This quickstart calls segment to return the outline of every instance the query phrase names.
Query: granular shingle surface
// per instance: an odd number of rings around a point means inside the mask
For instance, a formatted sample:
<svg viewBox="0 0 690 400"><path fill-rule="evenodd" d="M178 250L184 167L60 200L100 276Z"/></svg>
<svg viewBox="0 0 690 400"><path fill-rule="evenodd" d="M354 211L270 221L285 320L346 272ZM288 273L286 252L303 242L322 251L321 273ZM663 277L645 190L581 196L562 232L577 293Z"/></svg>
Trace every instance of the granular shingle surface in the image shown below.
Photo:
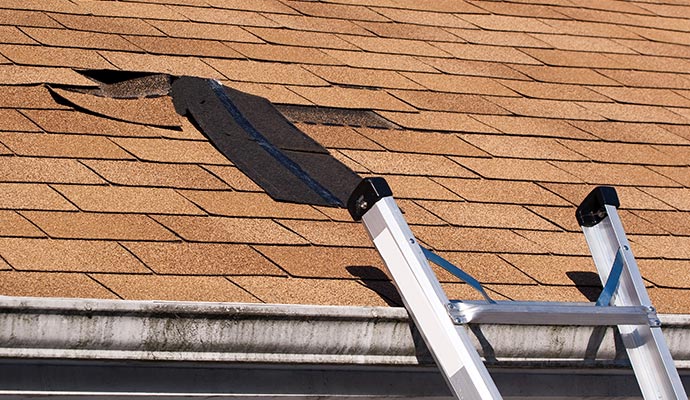
<svg viewBox="0 0 690 400"><path fill-rule="evenodd" d="M260 2L125 0L121 1L3 2L0 6L0 295L355 305L399 305L384 266L361 224L353 223L345 210L275 202L234 164L215 149L193 122L176 114L165 88L151 87L126 97L108 85L149 74L205 77L276 102L296 126L328 149L331 155L364 176L380 175L387 179L418 240L477 276L498 299L586 300L600 285L574 215L575 208L595 184L616 185L621 202L620 214L656 306L661 312L690 313L690 67L690 14L687 2L603 1L341 1L269 0ZM449 297L476 298L477 294L440 271Z"/></svg>

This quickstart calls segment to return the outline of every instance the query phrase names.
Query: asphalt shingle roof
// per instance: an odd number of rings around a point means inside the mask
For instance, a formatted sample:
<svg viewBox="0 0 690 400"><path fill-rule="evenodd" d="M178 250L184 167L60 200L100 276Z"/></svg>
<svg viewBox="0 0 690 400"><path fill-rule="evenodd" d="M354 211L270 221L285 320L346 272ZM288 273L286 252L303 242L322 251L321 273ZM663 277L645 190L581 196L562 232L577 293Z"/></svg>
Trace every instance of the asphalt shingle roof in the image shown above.
<svg viewBox="0 0 690 400"><path fill-rule="evenodd" d="M574 208L595 184L616 185L621 199L621 214L653 300L661 312L690 313L690 2L681 0L642 1L586 0L444 1L368 0L302 1L177 1L7 0L0 3L0 293L4 295L368 305L400 304L362 226L352 222L346 210L275 202L209 143L193 124L174 112L170 96L140 93L129 98L103 97L95 77L139 77L135 72L216 78L227 86L269 98L303 131L330 150L333 156L363 176L382 175L388 180L419 240L476 276L500 299L583 300L595 293L594 267L574 216ZM450 297L478 297L446 274L439 273Z"/></svg>

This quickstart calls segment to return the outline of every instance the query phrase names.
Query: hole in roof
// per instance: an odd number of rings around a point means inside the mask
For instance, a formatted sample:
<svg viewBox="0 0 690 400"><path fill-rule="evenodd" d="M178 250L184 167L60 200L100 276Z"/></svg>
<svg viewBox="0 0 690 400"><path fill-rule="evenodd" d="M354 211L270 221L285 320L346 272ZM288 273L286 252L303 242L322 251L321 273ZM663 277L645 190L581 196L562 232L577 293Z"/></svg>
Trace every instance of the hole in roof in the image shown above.
<svg viewBox="0 0 690 400"><path fill-rule="evenodd" d="M173 80L171 92L176 111L181 115L187 116L210 141L214 146L274 199L297 203L338 207L344 207L350 194L361 180L359 176L328 153L326 149L297 128L267 99L227 87L214 80L190 77L181 77Z"/></svg>

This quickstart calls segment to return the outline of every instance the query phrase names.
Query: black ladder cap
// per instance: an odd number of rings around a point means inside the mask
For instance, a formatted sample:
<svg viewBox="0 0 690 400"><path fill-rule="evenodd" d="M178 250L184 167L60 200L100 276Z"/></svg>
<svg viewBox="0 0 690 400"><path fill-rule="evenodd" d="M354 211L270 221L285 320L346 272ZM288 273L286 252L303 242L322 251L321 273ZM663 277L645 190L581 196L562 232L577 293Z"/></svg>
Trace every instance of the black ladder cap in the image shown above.
<svg viewBox="0 0 690 400"><path fill-rule="evenodd" d="M362 180L351 194L348 200L347 205L350 214L355 221L359 221L362 217L376 202L385 197L392 196L392 191L384 178L378 177L364 178Z"/></svg>
<svg viewBox="0 0 690 400"><path fill-rule="evenodd" d="M607 215L605 209L605 205L611 205L617 208L621 205L620 204L615 188L608 186L598 186L590 192L577 209L576 212L576 217L580 226L587 227L591 227L602 221Z"/></svg>

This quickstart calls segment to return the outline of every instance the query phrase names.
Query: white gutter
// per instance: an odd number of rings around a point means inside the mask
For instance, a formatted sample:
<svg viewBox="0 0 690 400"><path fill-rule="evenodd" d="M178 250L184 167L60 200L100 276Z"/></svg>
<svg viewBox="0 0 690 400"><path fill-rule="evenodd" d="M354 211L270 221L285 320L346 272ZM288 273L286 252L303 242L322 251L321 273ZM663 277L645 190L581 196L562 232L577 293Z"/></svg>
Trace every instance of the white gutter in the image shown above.
<svg viewBox="0 0 690 400"><path fill-rule="evenodd" d="M0 297L0 357L123 360L221 361L228 362L388 365L415 365L432 363L425 347L415 335L405 310L401 308L217 303L201 303ZM618 347L612 329L585 327L485 325L476 325L469 328L478 349L488 364L525 366L550 364L576 366L613 366L625 364L624 355ZM690 368L690 315L661 315L666 337L678 368Z"/></svg>
<svg viewBox="0 0 690 400"><path fill-rule="evenodd" d="M315 398L327 400L402 398L420 400L437 400L451 395L403 308L378 308L214 303L194 303L0 297L0 399L44 398L118 400L139 398L288 400ZM631 370L625 366L625 351L617 352L616 338L610 329L601 332L588 327L561 327L476 325L468 328L504 398L514 400L530 399L635 398L640 395ZM661 315L666 336L686 387L690 384L690 315Z"/></svg>

